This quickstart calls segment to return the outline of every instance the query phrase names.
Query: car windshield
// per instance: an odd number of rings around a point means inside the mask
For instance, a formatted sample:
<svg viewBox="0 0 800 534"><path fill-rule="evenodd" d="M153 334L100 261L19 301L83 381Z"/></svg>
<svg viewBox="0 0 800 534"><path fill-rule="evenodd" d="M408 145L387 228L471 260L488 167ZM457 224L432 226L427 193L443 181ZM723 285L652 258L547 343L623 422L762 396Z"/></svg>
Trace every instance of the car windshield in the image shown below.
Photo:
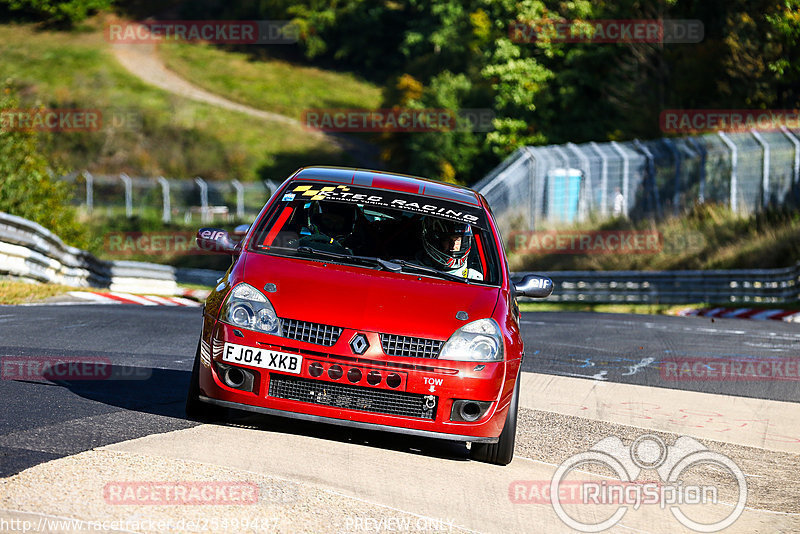
<svg viewBox="0 0 800 534"><path fill-rule="evenodd" d="M293 184L260 223L250 243L250 251L308 258L471 283L498 285L500 280L499 257L483 210L479 207L406 194L330 184L298 185Z"/></svg>

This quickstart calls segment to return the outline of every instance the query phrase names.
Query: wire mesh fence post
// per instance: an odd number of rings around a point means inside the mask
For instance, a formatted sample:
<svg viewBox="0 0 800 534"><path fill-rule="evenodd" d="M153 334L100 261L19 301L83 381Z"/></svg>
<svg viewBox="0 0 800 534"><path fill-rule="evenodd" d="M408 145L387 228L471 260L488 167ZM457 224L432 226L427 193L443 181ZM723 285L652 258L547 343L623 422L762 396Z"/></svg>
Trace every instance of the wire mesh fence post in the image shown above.
<svg viewBox="0 0 800 534"><path fill-rule="evenodd" d="M125 210L127 218L132 218L132 180L127 174L123 173L119 177L123 183L125 188Z"/></svg>
<svg viewBox="0 0 800 534"><path fill-rule="evenodd" d="M158 182L161 186L162 190L162 222L169 223L171 219L171 212L170 189L169 182L162 176L158 176Z"/></svg>
<svg viewBox="0 0 800 534"><path fill-rule="evenodd" d="M699 172L699 188L697 201L701 204L705 203L706 168L707 151L697 138L689 138L689 142L695 147L700 155Z"/></svg>
<svg viewBox="0 0 800 534"><path fill-rule="evenodd" d="M230 182L236 191L237 204L236 211L236 215L239 220L244 219L244 188L242 183L235 179Z"/></svg>
<svg viewBox="0 0 800 534"><path fill-rule="evenodd" d="M206 182L201 177L196 177L194 180L200 189L201 211L201 221L204 223L208 222L209 215L208 198L208 186Z"/></svg>
<svg viewBox="0 0 800 534"><path fill-rule="evenodd" d="M780 129L793 145L794 147L793 172L792 186L794 191L794 201L800 204L800 140L794 135L790 131L786 126L781 126Z"/></svg>
<svg viewBox="0 0 800 534"><path fill-rule="evenodd" d="M735 214L738 210L738 178L737 174L738 166L738 150L736 146L725 133L720 131L718 134L723 143L728 147L731 152L730 190L730 208Z"/></svg>
<svg viewBox="0 0 800 534"><path fill-rule="evenodd" d="M608 158L600 149L596 142L591 142L590 145L600 159L601 161L601 199L600 212L604 219L608 214Z"/></svg>
<svg viewBox="0 0 800 534"><path fill-rule="evenodd" d="M762 198L762 207L766 208L768 206L770 198L769 175L770 152L769 145L759 133L755 130L751 129L751 133L758 143L760 144L763 151L762 162L762 184L761 188Z"/></svg>
<svg viewBox="0 0 800 534"><path fill-rule="evenodd" d="M623 161L622 175L622 181L623 187L622 191L623 203L623 212L626 218L629 218L630 212L630 206L631 204L629 200L630 190L630 161L629 157L622 148L616 141L612 141L611 144L612 148L619 154Z"/></svg>
<svg viewBox="0 0 800 534"><path fill-rule="evenodd" d="M681 189L680 178L682 158L680 152L675 145L674 141L666 137L664 141L671 153L675 162L674 178L673 207L673 214L678 216L680 209L680 197Z"/></svg>
<svg viewBox="0 0 800 534"><path fill-rule="evenodd" d="M92 174L87 171L83 171L82 175L84 178L86 186L86 199L87 213L92 215L93 207L93 182L94 180Z"/></svg>

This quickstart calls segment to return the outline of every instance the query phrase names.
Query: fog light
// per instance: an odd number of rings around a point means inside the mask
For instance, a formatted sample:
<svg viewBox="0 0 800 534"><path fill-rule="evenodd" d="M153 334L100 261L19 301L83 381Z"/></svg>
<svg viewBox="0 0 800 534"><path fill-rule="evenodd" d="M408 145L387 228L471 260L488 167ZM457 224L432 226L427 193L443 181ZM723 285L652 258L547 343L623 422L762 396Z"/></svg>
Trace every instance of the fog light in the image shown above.
<svg viewBox="0 0 800 534"><path fill-rule="evenodd" d="M360 369L356 368L352 368L348 371L347 376L348 380L352 383L356 383L360 381L362 377L362 373Z"/></svg>
<svg viewBox="0 0 800 534"><path fill-rule="evenodd" d="M367 374L367 379L366 379L368 384L374 386L379 385L382 379L382 375L378 372L376 371L372 371Z"/></svg>
<svg viewBox="0 0 800 534"><path fill-rule="evenodd" d="M396 373L392 373L390 374L389 374L386 380L387 385L391 388L396 388L400 385L402 381L401 377L397 374Z"/></svg>
<svg viewBox="0 0 800 534"><path fill-rule="evenodd" d="M308 371L310 376L316 378L321 376L324 370L323 365L318 362L314 362L309 365Z"/></svg>
<svg viewBox="0 0 800 534"><path fill-rule="evenodd" d="M328 376L333 380L337 380L343 376L343 372L342 368L338 365L334 364L329 367L328 372Z"/></svg>

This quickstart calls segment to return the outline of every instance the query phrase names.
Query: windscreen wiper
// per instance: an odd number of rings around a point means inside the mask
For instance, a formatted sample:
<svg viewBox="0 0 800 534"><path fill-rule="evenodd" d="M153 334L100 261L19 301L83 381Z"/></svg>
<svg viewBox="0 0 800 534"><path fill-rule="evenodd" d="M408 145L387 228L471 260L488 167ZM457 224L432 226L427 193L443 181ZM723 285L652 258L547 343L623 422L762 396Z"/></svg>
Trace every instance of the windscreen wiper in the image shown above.
<svg viewBox="0 0 800 534"><path fill-rule="evenodd" d="M298 252L322 258L327 258L337 260L342 260L357 263L378 266L385 270L396 272L400 271L402 267L391 262L388 262L379 258L368 256L361 256L320 250L307 246L301 246L296 249Z"/></svg>
<svg viewBox="0 0 800 534"><path fill-rule="evenodd" d="M426 266L400 259L393 259L386 262L400 266L402 271L411 270L433 275L442 278L462 282L471 283L467 278L431 267Z"/></svg>

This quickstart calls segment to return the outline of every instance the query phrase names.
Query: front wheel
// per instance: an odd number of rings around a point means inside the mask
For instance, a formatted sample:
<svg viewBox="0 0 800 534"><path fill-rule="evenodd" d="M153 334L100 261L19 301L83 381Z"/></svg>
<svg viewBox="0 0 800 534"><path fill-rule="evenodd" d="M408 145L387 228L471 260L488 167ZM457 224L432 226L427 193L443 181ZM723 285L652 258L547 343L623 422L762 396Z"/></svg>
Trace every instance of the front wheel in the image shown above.
<svg viewBox="0 0 800 534"><path fill-rule="evenodd" d="M504 427L497 443L472 443L470 450L470 458L477 461L499 465L507 465L512 461L514 452L517 421L518 404L521 376L518 376L516 382L510 405L508 411Z"/></svg>

